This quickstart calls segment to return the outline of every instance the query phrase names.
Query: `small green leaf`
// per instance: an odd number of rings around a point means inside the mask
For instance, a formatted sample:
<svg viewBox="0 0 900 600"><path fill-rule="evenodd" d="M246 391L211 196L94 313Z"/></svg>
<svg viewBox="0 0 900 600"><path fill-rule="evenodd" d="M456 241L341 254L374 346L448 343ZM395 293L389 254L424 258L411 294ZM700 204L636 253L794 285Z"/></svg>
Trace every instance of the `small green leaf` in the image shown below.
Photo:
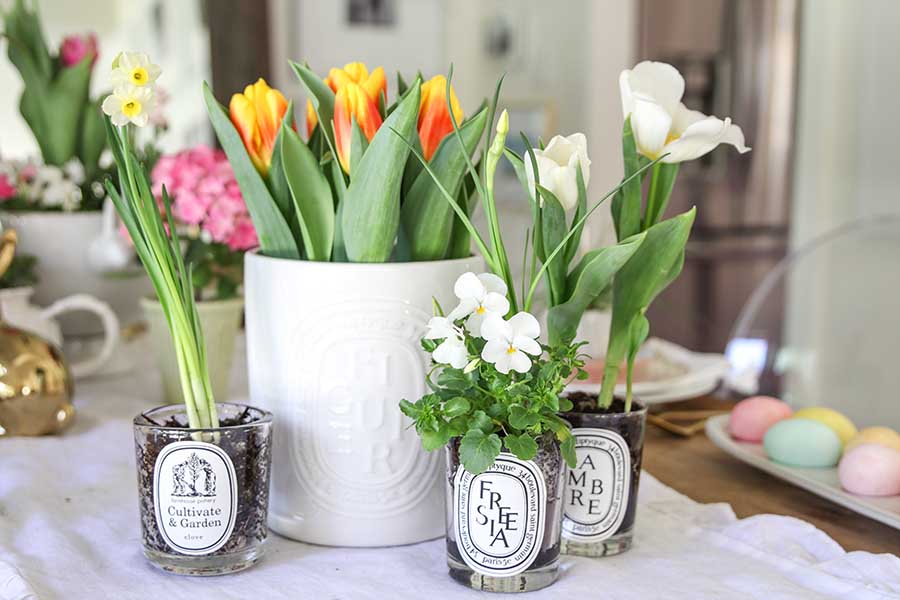
<svg viewBox="0 0 900 600"><path fill-rule="evenodd" d="M577 467L577 460L575 444L576 441L574 436L570 435L566 439L562 441L560 447L563 458L569 468L573 469Z"/></svg>
<svg viewBox="0 0 900 600"><path fill-rule="evenodd" d="M421 434L422 444L426 451L431 451L445 447L451 437L451 432L448 426L445 424L436 431L425 432Z"/></svg>
<svg viewBox="0 0 900 600"><path fill-rule="evenodd" d="M472 415L469 429L478 429L486 433L492 432L494 428L494 424L491 418L482 410L477 410Z"/></svg>
<svg viewBox="0 0 900 600"><path fill-rule="evenodd" d="M540 415L537 413L528 411L526 408L518 404L514 404L509 407L509 424L513 427L520 430L524 430L536 424L540 419Z"/></svg>
<svg viewBox="0 0 900 600"><path fill-rule="evenodd" d="M449 418L451 418L462 415L468 412L470 408L470 403L466 398L460 397L456 397L447 401L444 405L444 414Z"/></svg>
<svg viewBox="0 0 900 600"><path fill-rule="evenodd" d="M507 435L503 440L504 446L520 460L530 460L535 457L538 447L534 438L530 434L524 433L519 435Z"/></svg>
<svg viewBox="0 0 900 600"><path fill-rule="evenodd" d="M472 388L472 381L468 376L458 369L444 369L438 377L438 385L445 388L461 392Z"/></svg>
<svg viewBox="0 0 900 600"><path fill-rule="evenodd" d="M501 450L501 439L496 433L486 434L479 429L470 429L460 442L459 453L461 462L466 470L475 475L482 473L491 466L499 455Z"/></svg>
<svg viewBox="0 0 900 600"><path fill-rule="evenodd" d="M407 400L401 400L399 404L402 413L415 421L421 414L421 409L415 404Z"/></svg>

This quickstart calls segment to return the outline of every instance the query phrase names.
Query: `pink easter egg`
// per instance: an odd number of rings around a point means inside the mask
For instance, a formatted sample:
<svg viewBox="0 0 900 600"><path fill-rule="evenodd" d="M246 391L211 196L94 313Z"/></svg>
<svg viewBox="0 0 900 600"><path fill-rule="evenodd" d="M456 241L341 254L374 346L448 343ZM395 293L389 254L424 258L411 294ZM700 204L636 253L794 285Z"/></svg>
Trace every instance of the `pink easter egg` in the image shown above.
<svg viewBox="0 0 900 600"><path fill-rule="evenodd" d="M739 401L731 412L728 428L730 435L739 440L758 443L762 441L766 432L771 426L780 421L789 418L792 414L792 410L787 404L776 398L765 396L756 396Z"/></svg>
<svg viewBox="0 0 900 600"><path fill-rule="evenodd" d="M853 448L841 459L838 469L841 486L850 493L868 496L892 496L900 494L900 451L874 443L864 443Z"/></svg>

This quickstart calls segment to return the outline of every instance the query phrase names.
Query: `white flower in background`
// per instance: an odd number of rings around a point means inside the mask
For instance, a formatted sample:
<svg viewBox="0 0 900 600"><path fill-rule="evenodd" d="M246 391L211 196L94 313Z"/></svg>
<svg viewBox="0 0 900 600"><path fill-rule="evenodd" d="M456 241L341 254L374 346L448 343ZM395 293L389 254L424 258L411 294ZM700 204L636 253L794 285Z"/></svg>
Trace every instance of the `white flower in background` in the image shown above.
<svg viewBox="0 0 900 600"><path fill-rule="evenodd" d="M66 178L78 185L81 185L85 180L85 171L83 166L79 159L74 158L64 164L62 168Z"/></svg>
<svg viewBox="0 0 900 600"><path fill-rule="evenodd" d="M139 87L131 85L125 85L116 88L111 95L106 97L102 104L102 111L109 116L113 124L117 126L123 126L130 122L139 127L143 127L147 125L155 103L154 94L152 86Z"/></svg>
<svg viewBox="0 0 900 600"><path fill-rule="evenodd" d="M447 316L450 322L455 322L466 317L466 324L470 332L475 335L479 334L483 320L492 313L503 317L509 310L509 302L506 297L507 287L504 281L499 277L490 273L483 273L477 276L470 271L460 276L454 286L454 292L460 302Z"/></svg>
<svg viewBox="0 0 900 600"><path fill-rule="evenodd" d="M740 127L731 123L730 117L724 120L689 109L681 102L685 86L683 77L674 66L661 62L643 61L630 70L624 70L620 75L620 91L624 117L631 115L631 124L638 152L653 160L664 154L669 154L661 161L667 163L678 163L699 158L723 143L732 145L743 154L751 149L744 145L744 136Z"/></svg>
<svg viewBox="0 0 900 600"><path fill-rule="evenodd" d="M62 179L62 180L48 184L43 190L40 200L41 205L47 207L59 207L66 212L71 212L76 210L80 207L82 199L82 192L79 186L70 180Z"/></svg>
<svg viewBox="0 0 900 600"><path fill-rule="evenodd" d="M139 87L152 86L156 81L161 73L161 68L152 62L145 53L121 52L114 61L110 79L113 88L118 88L128 85Z"/></svg>
<svg viewBox="0 0 900 600"><path fill-rule="evenodd" d="M433 340L443 339L444 341L433 351L432 356L435 362L439 364L448 364L452 367L458 369L464 368L468 361L468 354L464 340L464 335L462 330L454 325L452 321L445 317L436 316L430 319L427 331L423 338Z"/></svg>
<svg viewBox="0 0 900 600"><path fill-rule="evenodd" d="M585 187L589 184L590 176L590 161L587 154L587 142L584 133L575 133L566 137L555 135L543 151L537 148L533 150L540 180L540 184L554 194L566 211L577 206L578 193L576 167L580 164ZM535 180L533 167L527 152L524 157L525 169L530 192L533 193Z"/></svg>
<svg viewBox="0 0 900 600"><path fill-rule="evenodd" d="M542 352L541 346L536 340L540 334L540 324L534 316L526 312L519 312L507 321L496 315L492 315L485 319L481 329L481 335L487 342L482 351L481 358L485 361L493 364L500 373L507 374L511 370L521 373L527 373L532 365L532 359L527 355L539 356Z"/></svg>

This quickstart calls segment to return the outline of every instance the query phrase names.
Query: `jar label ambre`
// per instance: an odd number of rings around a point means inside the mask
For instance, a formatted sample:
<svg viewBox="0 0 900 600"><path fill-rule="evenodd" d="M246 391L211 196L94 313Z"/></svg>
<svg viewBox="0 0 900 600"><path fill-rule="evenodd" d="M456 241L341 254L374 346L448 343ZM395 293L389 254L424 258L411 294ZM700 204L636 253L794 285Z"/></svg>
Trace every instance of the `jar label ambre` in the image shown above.
<svg viewBox="0 0 900 600"><path fill-rule="evenodd" d="M237 485L234 466L229 456L219 447L209 443L192 441L183 441L166 445L157 458L154 470L154 490L156 521L161 535L170 548L179 553L187 555L205 555L215 552L227 542L234 528L237 510Z"/></svg>
<svg viewBox="0 0 900 600"><path fill-rule="evenodd" d="M544 534L547 497L546 483L538 466L532 461L521 461L512 454L502 453L488 470L478 475L473 475L460 466L455 476L454 500L459 551L466 564L478 573L494 576L510 576L523 572L531 566L540 551Z"/></svg>
<svg viewBox="0 0 900 600"><path fill-rule="evenodd" d="M599 542L614 535L622 523L627 509L631 475L631 460L628 445L622 436L613 430L588 428L577 428L572 430L576 440L577 466L567 472L564 502L563 537L580 542Z"/></svg>

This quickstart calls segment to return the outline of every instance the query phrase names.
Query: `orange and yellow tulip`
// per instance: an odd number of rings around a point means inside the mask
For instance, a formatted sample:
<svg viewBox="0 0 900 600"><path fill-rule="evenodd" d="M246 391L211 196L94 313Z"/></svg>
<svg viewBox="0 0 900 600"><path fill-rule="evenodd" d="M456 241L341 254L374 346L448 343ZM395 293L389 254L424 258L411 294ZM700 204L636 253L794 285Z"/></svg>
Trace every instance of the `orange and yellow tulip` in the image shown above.
<svg viewBox="0 0 900 600"><path fill-rule="evenodd" d="M335 99L334 120L334 127L336 150L341 166L346 173L350 174L350 161L352 130L351 117L355 120L368 141L371 141L383 121L375 103L361 86L351 81L347 82L338 89Z"/></svg>
<svg viewBox="0 0 900 600"><path fill-rule="evenodd" d="M336 95L346 83L354 83L359 85L378 108L379 97L383 95L386 102L387 94L387 86L385 73L383 67L378 67L370 73L364 63L358 62L347 63L343 68L331 68L328 76L323 81ZM311 102L307 99L307 135L311 136L318 122L317 116Z"/></svg>
<svg viewBox="0 0 900 600"><path fill-rule="evenodd" d="M262 176L267 176L276 138L285 114L288 108L288 103L283 94L276 89L269 87L265 80L261 78L255 83L247 86L242 94L237 93L232 96L229 108L231 120L239 132L245 147L254 165Z"/></svg>
<svg viewBox="0 0 900 600"><path fill-rule="evenodd" d="M453 126L447 106L446 95L447 80L443 75L438 75L422 84L420 106L418 120L418 130L424 158L429 161L445 136L453 131ZM461 125L463 118L463 112L451 85L450 92L450 103L456 123Z"/></svg>

